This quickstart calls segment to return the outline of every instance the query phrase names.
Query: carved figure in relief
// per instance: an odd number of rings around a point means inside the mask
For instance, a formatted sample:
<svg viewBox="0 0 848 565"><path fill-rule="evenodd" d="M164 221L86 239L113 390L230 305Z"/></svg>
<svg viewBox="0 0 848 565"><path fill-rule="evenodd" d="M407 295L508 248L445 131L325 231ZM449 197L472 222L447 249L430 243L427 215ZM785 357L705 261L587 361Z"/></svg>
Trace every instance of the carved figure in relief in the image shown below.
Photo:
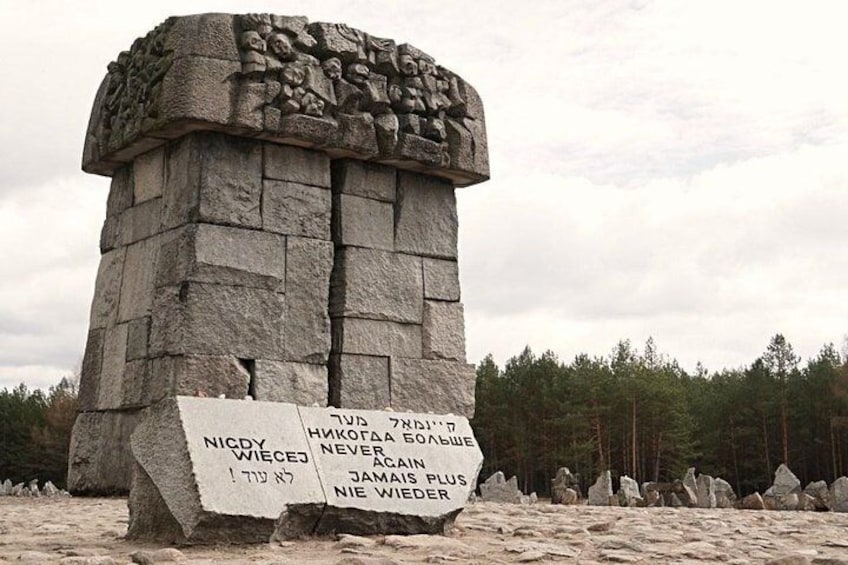
<svg viewBox="0 0 848 565"><path fill-rule="evenodd" d="M322 99L311 92L305 92L302 98L301 103L302 109L305 114L316 117L320 117L323 115L325 104Z"/></svg>
<svg viewBox="0 0 848 565"><path fill-rule="evenodd" d="M370 75L369 79L362 85L363 93L363 98L361 104L362 109L375 115L384 114L390 111L391 101L387 93L387 77L375 73Z"/></svg>
<svg viewBox="0 0 848 565"><path fill-rule="evenodd" d="M293 38L294 44L300 48L309 50L316 46L317 42L308 32L306 28L308 23L307 18L300 16L289 16L273 15L270 19L273 28L281 30L285 32Z"/></svg>
<svg viewBox="0 0 848 565"><path fill-rule="evenodd" d="M283 84L294 87L302 85L305 79L306 72L302 64L296 63L290 63L285 65L284 65L280 74L280 78Z"/></svg>
<svg viewBox="0 0 848 565"><path fill-rule="evenodd" d="M408 53L402 53L398 59L399 69L402 74L406 76L414 76L418 74L419 67L412 55Z"/></svg>
<svg viewBox="0 0 848 565"><path fill-rule="evenodd" d="M322 62L322 68L326 76L332 80L337 80L341 78L342 72L342 65L340 60L336 57L332 57Z"/></svg>
<svg viewBox="0 0 848 565"><path fill-rule="evenodd" d="M341 113L350 114L361 113L360 106L363 96L362 90L352 83L345 79L340 79L334 82L335 93L338 103L338 108Z"/></svg>
<svg viewBox="0 0 848 565"><path fill-rule="evenodd" d="M475 149L477 115L469 116L465 83L449 70L437 65L434 58L413 46L378 37L343 24L310 22L304 17L261 14L233 16L216 15L230 31L242 71L230 76L226 87L233 87L232 100L247 101L232 106L230 123L255 128L257 124L267 132L300 134L319 146L334 147L347 137L355 138L357 146L347 147L371 158L376 154L435 165L439 150L454 157L467 168ZM161 104L164 89L170 90L172 83L163 81L171 66L178 41L168 39L173 32L184 34L187 29L172 30L177 18L172 18L144 37L135 41L129 51L120 54L109 66L97 120L92 122L89 134L104 159L150 128L156 129L170 117L170 108ZM220 38L196 38L201 42L219 42ZM297 114L311 119L298 120ZM404 136L421 137L417 141Z"/></svg>
<svg viewBox="0 0 848 565"><path fill-rule="evenodd" d="M345 79L354 84L361 85L369 78L370 71L366 65L359 63L355 63L348 66L345 73Z"/></svg>
<svg viewBox="0 0 848 565"><path fill-rule="evenodd" d="M263 82L266 108L284 115L298 114L322 119L333 127L339 127L341 115L369 118L375 129L381 153L392 154L402 134L419 136L442 145L441 150L447 155L447 117L452 119L451 128L462 128L467 109L458 78L435 62L432 57L409 44L396 44L393 40L375 37L344 24L310 23L303 17L251 14L236 18L236 39L242 64L240 84ZM104 95L105 116L100 125L103 139L120 141L139 129L145 119L157 117L158 105L149 101L160 98L162 78L170 66L170 57L164 54L166 30L136 41L130 53L121 55L109 68L110 80ZM423 146L432 156L433 146Z"/></svg>
<svg viewBox="0 0 848 565"><path fill-rule="evenodd" d="M282 85L280 96L280 109L283 114L296 113L303 110L303 99L307 92L302 86L306 76L306 72L302 64L295 62L285 64L280 73L280 78Z"/></svg>
<svg viewBox="0 0 848 565"><path fill-rule="evenodd" d="M273 30L273 25L271 17L269 14L254 14L256 13L244 16L245 29L252 29L258 33L264 40Z"/></svg>
<svg viewBox="0 0 848 565"><path fill-rule="evenodd" d="M264 54L266 50L266 42L257 31L246 31L242 33L240 45L242 49L241 55L243 66L243 72L247 73L262 72L266 71L266 58Z"/></svg>
<svg viewBox="0 0 848 565"><path fill-rule="evenodd" d="M423 133L425 137L438 141L444 141L447 137L445 125L443 120L435 117L430 117L427 122Z"/></svg>
<svg viewBox="0 0 848 565"><path fill-rule="evenodd" d="M393 40L374 37L344 24L309 24L306 18L253 14L242 17L243 72L255 75L265 63L265 83L280 82L282 87L274 99L283 113L301 113L312 116L332 116L333 111L351 115L367 113L376 116L394 113L401 119L380 120L384 126L397 123L400 131L440 142L447 140L445 116L464 117L465 105L456 85L456 78L437 65L431 57L409 44L397 45ZM260 63L257 53L265 53ZM300 67L289 66L295 62L301 63Z"/></svg>
<svg viewBox="0 0 848 565"><path fill-rule="evenodd" d="M281 33L275 33L270 35L267 41L268 46L278 62L295 61L296 55L289 39L287 36ZM279 62L275 64L279 67Z"/></svg>

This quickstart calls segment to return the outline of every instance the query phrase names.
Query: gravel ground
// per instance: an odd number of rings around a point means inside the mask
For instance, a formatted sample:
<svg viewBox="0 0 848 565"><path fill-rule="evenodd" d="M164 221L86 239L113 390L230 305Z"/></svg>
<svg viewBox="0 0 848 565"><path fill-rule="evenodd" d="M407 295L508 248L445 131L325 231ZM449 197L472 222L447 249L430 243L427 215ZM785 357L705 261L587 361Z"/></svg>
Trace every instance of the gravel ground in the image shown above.
<svg viewBox="0 0 848 565"><path fill-rule="evenodd" d="M579 506L526 505L470 504L460 516L450 536L392 536L316 538L280 543L245 546L223 545L172 548L124 541L128 516L125 498L20 498L4 497L0 499L0 563L58 563L83 565L180 562L186 564L234 563L388 565L395 563L502 563L531 562L572 563L759 563L848 565L848 514L656 508L639 509Z"/></svg>

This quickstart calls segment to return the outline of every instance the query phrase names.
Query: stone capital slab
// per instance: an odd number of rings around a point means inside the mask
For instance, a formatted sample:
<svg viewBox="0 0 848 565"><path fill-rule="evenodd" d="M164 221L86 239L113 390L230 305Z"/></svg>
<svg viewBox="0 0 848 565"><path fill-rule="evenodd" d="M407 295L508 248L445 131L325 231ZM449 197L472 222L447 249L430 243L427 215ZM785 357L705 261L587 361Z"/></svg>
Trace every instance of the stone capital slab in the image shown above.
<svg viewBox="0 0 848 565"><path fill-rule="evenodd" d="M444 177L460 187L488 180L489 170L485 123L480 97L469 83L414 46L381 38L343 24L310 22L306 18L263 14L200 14L169 18L113 60L97 94L87 130L82 165L87 172L108 175L140 155L193 131L214 131L322 150L332 157L346 157L389 164L399 168ZM154 196L162 180L150 166L136 192L143 198Z"/></svg>

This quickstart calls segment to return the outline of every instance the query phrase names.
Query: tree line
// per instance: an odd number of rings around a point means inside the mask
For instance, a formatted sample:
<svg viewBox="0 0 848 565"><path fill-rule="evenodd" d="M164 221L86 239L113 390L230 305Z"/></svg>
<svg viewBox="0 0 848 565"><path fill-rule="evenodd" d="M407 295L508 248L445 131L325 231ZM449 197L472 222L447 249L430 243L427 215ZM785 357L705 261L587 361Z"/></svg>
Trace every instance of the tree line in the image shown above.
<svg viewBox="0 0 848 565"><path fill-rule="evenodd" d="M682 477L690 465L702 473L724 478L742 495L767 489L779 464L786 463L804 484L814 480L832 481L848 472L848 366L832 344L825 345L816 357L803 364L782 334L773 336L763 354L748 366L709 373L699 364L692 375L681 369L677 362L658 352L651 338L641 351L627 341L620 341L607 357L578 356L566 364L550 351L537 355L528 347L498 368L490 354L477 365L476 397L477 409L472 425L485 457L481 481L499 469L508 476L517 474L522 490L548 496L551 480L561 465L580 475L583 493L602 470L610 469L614 476L627 475L641 481L668 481Z"/></svg>
<svg viewBox="0 0 848 565"><path fill-rule="evenodd" d="M61 489L65 487L68 462L68 453L71 431L77 411L77 391L74 379L64 378L56 385L51 387L45 392L39 389L29 390L24 383L10 390L6 388L0 391L0 481L10 479L13 483L26 482L36 479L42 484L49 480Z"/></svg>
<svg viewBox="0 0 848 565"><path fill-rule="evenodd" d="M628 341L620 341L606 357L579 355L566 364L550 351L537 355L528 347L499 368L490 354L477 365L476 413L471 423L485 457L481 480L498 470L518 476L523 490L548 496L551 479L561 465L580 475L584 492L602 470L610 469L614 475L627 475L641 481L666 481L682 477L688 467L695 466L698 472L725 478L741 495L764 490L771 484L775 468L785 461L804 484L813 480L831 481L848 473L848 365L832 344L822 347L818 355L803 365L790 344L780 333L772 338L763 354L748 366L709 373L700 365L690 375L674 360L660 353L651 338L640 351ZM60 487L65 484L70 435L77 409L76 381L67 377L46 391L21 386L0 390L0 480L52 482Z"/></svg>

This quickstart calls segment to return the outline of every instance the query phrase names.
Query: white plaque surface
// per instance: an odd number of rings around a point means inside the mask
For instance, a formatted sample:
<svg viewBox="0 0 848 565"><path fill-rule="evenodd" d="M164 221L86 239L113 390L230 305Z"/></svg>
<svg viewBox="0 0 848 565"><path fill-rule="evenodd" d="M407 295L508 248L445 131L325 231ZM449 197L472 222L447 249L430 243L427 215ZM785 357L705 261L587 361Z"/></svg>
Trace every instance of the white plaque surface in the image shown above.
<svg viewBox="0 0 848 565"><path fill-rule="evenodd" d="M459 416L404 413L326 408L299 407L304 431L322 481L328 505L343 508L355 508L368 511L424 516L440 516L463 507L473 489L483 458L467 419Z"/></svg>
<svg viewBox="0 0 848 565"><path fill-rule="evenodd" d="M204 510L227 515L240 515L277 519L285 505L296 503L324 503L324 495L309 447L306 442L297 407L292 404L237 400L178 397L177 400L201 503Z"/></svg>

